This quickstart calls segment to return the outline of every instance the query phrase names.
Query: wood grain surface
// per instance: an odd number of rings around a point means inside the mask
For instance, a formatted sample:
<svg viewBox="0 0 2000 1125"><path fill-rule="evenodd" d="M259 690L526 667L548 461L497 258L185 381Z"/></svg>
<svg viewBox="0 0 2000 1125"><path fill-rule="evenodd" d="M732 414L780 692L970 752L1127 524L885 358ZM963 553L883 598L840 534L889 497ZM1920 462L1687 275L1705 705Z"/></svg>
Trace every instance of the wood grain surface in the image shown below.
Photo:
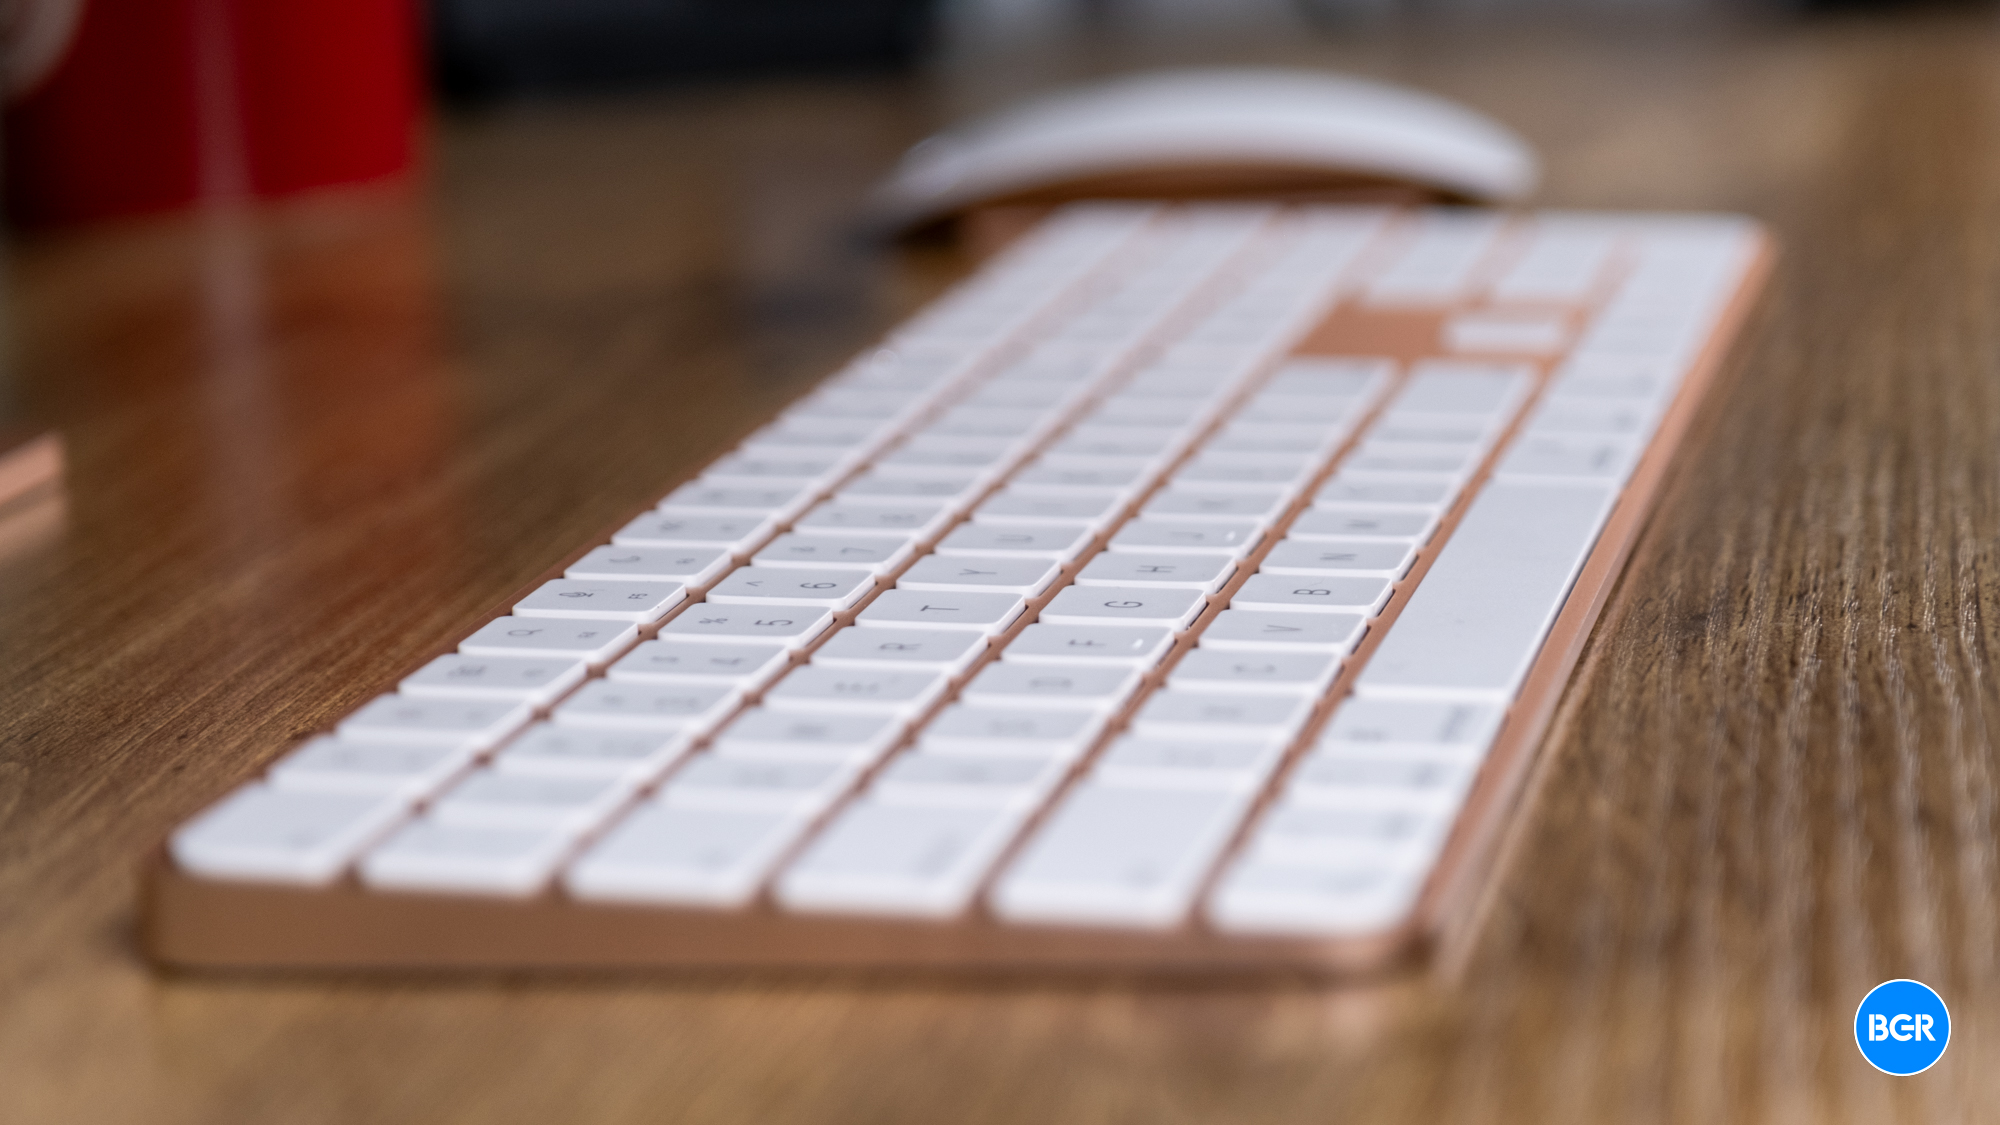
<svg viewBox="0 0 2000 1125"><path fill-rule="evenodd" d="M263 212L130 223L16 246L17 399L69 442L66 491L0 516L0 1119L9 1122L1147 1122L1977 1121L2000 1116L2000 890L1996 543L2000 530L2000 37L1988 15L1943 15L1707 29L1379 31L1319 43L1209 45L1244 58L1335 64L1460 96L1520 127L1550 158L1544 204L1746 210L1771 224L1784 253L1764 310L1704 411L1565 700L1482 916L1434 970L1346 986L968 985L920 979L789 978L404 980L160 979L131 950L133 864L143 849L304 731L323 725L592 532L712 455L939 285L948 262L892 259L851 230L858 194L936 116L1046 79L1134 62L1108 48L923 80L769 83L445 118L421 188L327 196ZM1940 1065L1915 1079L1876 1074L1852 1046L1851 1013L1869 986L1905 975L1936 985L1952 1008L1954 1038Z"/></svg>

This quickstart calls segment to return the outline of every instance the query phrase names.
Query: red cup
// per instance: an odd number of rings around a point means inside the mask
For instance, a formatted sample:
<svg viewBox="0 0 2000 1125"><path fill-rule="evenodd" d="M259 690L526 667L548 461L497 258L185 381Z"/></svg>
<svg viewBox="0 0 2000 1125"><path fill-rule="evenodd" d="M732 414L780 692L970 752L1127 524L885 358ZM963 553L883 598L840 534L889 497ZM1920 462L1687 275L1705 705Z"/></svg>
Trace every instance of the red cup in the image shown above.
<svg viewBox="0 0 2000 1125"><path fill-rule="evenodd" d="M205 199L273 198L320 187L379 179L404 172L411 164L419 94L416 14L410 0L27 0L20 41L31 46L26 88L12 94L5 115L6 206L11 219L22 225L65 224L180 207Z"/></svg>

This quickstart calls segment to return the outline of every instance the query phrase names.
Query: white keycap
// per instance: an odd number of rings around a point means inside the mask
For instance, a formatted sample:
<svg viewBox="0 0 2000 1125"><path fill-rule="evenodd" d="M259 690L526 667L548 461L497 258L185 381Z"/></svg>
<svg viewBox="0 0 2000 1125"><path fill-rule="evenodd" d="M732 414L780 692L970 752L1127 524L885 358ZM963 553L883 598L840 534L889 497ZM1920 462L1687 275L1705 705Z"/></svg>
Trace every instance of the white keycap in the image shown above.
<svg viewBox="0 0 2000 1125"><path fill-rule="evenodd" d="M1238 422L1291 425L1305 423L1332 425L1353 413L1352 401L1266 392L1253 397L1232 417Z"/></svg>
<svg viewBox="0 0 2000 1125"><path fill-rule="evenodd" d="M1341 667L1338 655L1324 652L1245 652L1203 647L1187 654L1172 670L1167 685L1179 692L1267 692L1290 695L1316 695L1328 686Z"/></svg>
<svg viewBox="0 0 2000 1125"><path fill-rule="evenodd" d="M1359 615L1277 612L1230 609L1220 613L1201 635L1201 647L1220 651L1304 651L1342 654L1351 651L1365 632L1366 619Z"/></svg>
<svg viewBox="0 0 2000 1125"><path fill-rule="evenodd" d="M677 488L662 501L660 507L692 512L759 515L789 510L797 503L811 498L813 493L795 484L745 484L723 481L696 480Z"/></svg>
<svg viewBox="0 0 2000 1125"><path fill-rule="evenodd" d="M1072 792L999 880L992 895L994 910L1008 920L1166 928L1186 916L1199 883L1240 816L1243 798L1226 790L1131 788L1089 782Z"/></svg>
<svg viewBox="0 0 2000 1125"><path fill-rule="evenodd" d="M1303 480L1312 468L1311 458L1302 455L1282 454L1261 456L1256 454L1214 455L1203 454L1177 471L1174 476L1174 483L1210 491L1233 489L1260 491L1272 488L1288 488Z"/></svg>
<svg viewBox="0 0 2000 1125"><path fill-rule="evenodd" d="M692 759L669 779L658 797L666 805L750 809L808 815L827 807L848 787L857 771L856 763L835 759L781 759L731 755L702 754Z"/></svg>
<svg viewBox="0 0 2000 1125"><path fill-rule="evenodd" d="M818 606L836 610L845 609L874 590L874 580L870 574L859 570L776 567L761 567L754 564L734 570L707 593L707 604L788 607Z"/></svg>
<svg viewBox="0 0 2000 1125"><path fill-rule="evenodd" d="M514 616L534 618L552 617L635 622L643 624L657 620L686 598L686 587L679 583L656 583L566 579L553 580L544 584L513 607Z"/></svg>
<svg viewBox="0 0 2000 1125"><path fill-rule="evenodd" d="M1341 705L1322 737L1321 744L1346 743L1395 746L1451 746L1483 749L1497 728L1502 712L1498 706L1463 702L1350 698Z"/></svg>
<svg viewBox="0 0 2000 1125"><path fill-rule="evenodd" d="M1387 505L1396 506L1419 505L1431 508L1441 508L1449 504L1457 493L1457 483L1441 478L1402 478L1398 479L1350 477L1337 474L1316 493L1315 504L1338 505L1344 507L1364 505Z"/></svg>
<svg viewBox="0 0 2000 1125"><path fill-rule="evenodd" d="M718 547L679 548L615 546L600 546L566 569L565 577L572 579L657 582L699 586L707 584L734 565L734 560L726 550Z"/></svg>
<svg viewBox="0 0 2000 1125"><path fill-rule="evenodd" d="M1320 936L1339 936L1384 931L1399 922L1410 908L1421 880L1365 862L1331 866L1251 860L1237 864L1226 876L1209 902L1208 913L1214 925L1226 932Z"/></svg>
<svg viewBox="0 0 2000 1125"><path fill-rule="evenodd" d="M1438 522L1438 513L1432 508L1320 504L1300 514L1288 530L1287 538L1304 541L1359 538L1397 539L1420 543L1428 540Z"/></svg>
<svg viewBox="0 0 2000 1125"><path fill-rule="evenodd" d="M1460 414L1390 413L1369 430L1369 445L1378 448L1388 448L1410 444L1432 446L1469 447L1482 445L1495 434L1495 416L1480 414L1470 415Z"/></svg>
<svg viewBox="0 0 2000 1125"><path fill-rule="evenodd" d="M1103 624L1151 625L1175 629L1186 628L1207 606L1201 590L1129 586L1073 586L1061 590L1041 612L1039 619L1043 623L1092 625Z"/></svg>
<svg viewBox="0 0 2000 1125"><path fill-rule="evenodd" d="M523 896L531 895L544 886L573 845L575 834L570 829L455 825L424 818L408 825L363 857L358 869L365 884L379 888Z"/></svg>
<svg viewBox="0 0 2000 1125"><path fill-rule="evenodd" d="M1121 493L1050 495L1004 491L985 500L973 511L974 522L991 525L1018 525L1071 524L1089 527L1099 526L1123 512L1124 501Z"/></svg>
<svg viewBox="0 0 2000 1125"><path fill-rule="evenodd" d="M846 809L775 882L778 901L789 909L864 912L947 918L964 910L984 873L1011 836L1021 813L1002 806L961 805L932 807L863 801Z"/></svg>
<svg viewBox="0 0 2000 1125"><path fill-rule="evenodd" d="M1537 652L1616 495L1610 487L1542 485L1493 482L1480 493L1356 683L1364 695L1478 697L1500 702L1510 699Z"/></svg>
<svg viewBox="0 0 2000 1125"><path fill-rule="evenodd" d="M1205 443L1205 449L1219 453L1245 453L1288 452L1320 457L1345 436L1346 427L1337 425L1295 425L1233 422Z"/></svg>
<svg viewBox="0 0 2000 1125"><path fill-rule="evenodd" d="M878 458L876 468L891 469L902 467L954 467L985 469L1007 459L1019 447L1016 439L1004 437L977 437L962 435L928 435L918 434Z"/></svg>
<svg viewBox="0 0 2000 1125"><path fill-rule="evenodd" d="M766 539L775 526L766 516L714 515L657 510L634 519L613 536L613 544L620 546L680 548L707 546L736 551L745 551Z"/></svg>
<svg viewBox="0 0 2000 1125"><path fill-rule="evenodd" d="M1457 352L1525 355L1548 354L1562 350L1571 337L1572 329L1566 317L1560 314L1535 312L1461 313L1448 319L1442 333L1446 349Z"/></svg>
<svg viewBox="0 0 2000 1125"><path fill-rule="evenodd" d="M1254 791L1262 786L1282 756L1285 745L1277 740L1189 740L1127 735L1114 742L1094 764L1091 777L1100 783L1125 786L1212 789L1239 792Z"/></svg>
<svg viewBox="0 0 2000 1125"><path fill-rule="evenodd" d="M802 758L861 761L872 760L887 750L902 736L906 724L898 717L882 714L812 712L789 713L754 707L743 712L719 733L711 748L715 755L763 758Z"/></svg>
<svg viewBox="0 0 2000 1125"><path fill-rule="evenodd" d="M318 736L300 746L272 765L267 782L275 789L359 794L392 795L413 798L432 792L472 762L477 752L470 749L419 743L354 743L330 736Z"/></svg>
<svg viewBox="0 0 2000 1125"><path fill-rule="evenodd" d="M557 726L596 729L679 731L703 727L724 716L735 704L740 694L730 685L690 684L651 684L599 680L588 683L552 712L552 720Z"/></svg>
<svg viewBox="0 0 2000 1125"><path fill-rule="evenodd" d="M1140 734L1171 738L1286 738L1304 722L1315 700L1310 697L1263 693L1186 692L1172 689L1158 691L1146 699L1132 721L1132 729Z"/></svg>
<svg viewBox="0 0 2000 1125"><path fill-rule="evenodd" d="M1090 665L1114 663L1144 670L1157 664L1171 647L1174 631L1165 627L1142 627L1115 625L1063 625L1038 622L1028 626L1004 649L1008 662L1062 665Z"/></svg>
<svg viewBox="0 0 2000 1125"><path fill-rule="evenodd" d="M563 883L570 892L582 899L699 904L726 907L746 904L756 893L770 867L805 827L806 819L786 813L649 804L624 819L570 868Z"/></svg>
<svg viewBox="0 0 2000 1125"><path fill-rule="evenodd" d="M1190 521L1203 524L1215 521L1225 521L1261 524L1275 518L1285 503L1285 494L1277 490L1263 491L1234 490L1224 491L1199 491L1192 488L1169 487L1149 500L1140 511L1141 518L1154 521Z"/></svg>
<svg viewBox="0 0 2000 1125"><path fill-rule="evenodd" d="M531 714L529 704L516 701L430 699L390 694L378 697L351 714L339 724L338 732L343 739L358 742L422 742L449 746L481 748L494 745L527 721Z"/></svg>
<svg viewBox="0 0 2000 1125"><path fill-rule="evenodd" d="M1119 707L1138 685L1140 669L1116 664L1098 666L1034 664L1004 661L986 666L963 689L959 699L970 705L1001 707L1072 707L1107 711Z"/></svg>
<svg viewBox="0 0 2000 1125"><path fill-rule="evenodd" d="M950 680L941 673L929 670L823 667L815 664L795 669L764 695L764 706L775 711L811 711L880 713L912 717L929 707L948 688Z"/></svg>
<svg viewBox="0 0 2000 1125"><path fill-rule="evenodd" d="M1238 609L1340 613L1358 613L1369 617L1379 612L1392 590L1391 583L1385 578L1333 576L1303 576L1259 573L1249 577L1231 598L1230 607Z"/></svg>
<svg viewBox="0 0 2000 1125"><path fill-rule="evenodd" d="M631 646L637 640L637 624L583 620L535 619L507 616L489 622L460 643L459 652L477 656L571 657L593 665L601 665Z"/></svg>
<svg viewBox="0 0 2000 1125"><path fill-rule="evenodd" d="M1085 458L1129 458L1149 461L1168 457L1183 441L1183 431L1177 427L1147 427L1079 425L1048 447L1050 455Z"/></svg>
<svg viewBox="0 0 2000 1125"><path fill-rule="evenodd" d="M1070 759L1081 753L1100 731L1106 717L1103 712L1080 709L1027 710L1010 707L982 707L960 703L945 708L924 728L921 746L929 753L999 754Z"/></svg>
<svg viewBox="0 0 2000 1125"><path fill-rule="evenodd" d="M1619 438L1531 435L1519 439L1495 468L1496 477L1505 480L1545 477L1567 480L1597 480L1620 483L1628 476L1641 451L1636 443Z"/></svg>
<svg viewBox="0 0 2000 1125"><path fill-rule="evenodd" d="M1288 540L1275 544L1260 563L1259 573L1283 575L1368 575L1394 580L1405 574L1415 557L1416 545L1413 541L1336 539Z"/></svg>
<svg viewBox="0 0 2000 1125"><path fill-rule="evenodd" d="M1032 596L1045 590L1059 575L1059 564L1051 559L993 555L952 554L927 556L919 560L899 577L896 584L898 589L1005 593Z"/></svg>
<svg viewBox="0 0 2000 1125"><path fill-rule="evenodd" d="M1010 594L922 591L894 589L885 592L863 610L856 619L860 625L974 630L987 635L1003 632L1019 615L1025 604L1024 598Z"/></svg>
<svg viewBox="0 0 2000 1125"><path fill-rule="evenodd" d="M1110 551L1133 551L1149 553L1170 552L1217 554L1240 557L1256 546L1262 538L1262 532L1252 524L1209 521L1171 522L1153 521L1141 517L1128 522L1114 534L1108 545Z"/></svg>
<svg viewBox="0 0 2000 1125"><path fill-rule="evenodd" d="M781 644L794 649L806 646L833 623L833 611L814 607L801 608L710 606L704 604L693 607L677 616L660 630L660 639L698 642L739 643L761 641Z"/></svg>
<svg viewBox="0 0 2000 1125"><path fill-rule="evenodd" d="M828 477L841 462L838 456L800 451L776 456L765 456L752 452L739 451L725 456L708 467L703 474L705 479L755 484L778 480L797 481L802 484Z"/></svg>
<svg viewBox="0 0 2000 1125"><path fill-rule="evenodd" d="M953 676L985 652L988 643L982 634L967 631L868 626L847 629L836 633L811 656L813 665L828 668L885 668L933 671Z"/></svg>
<svg viewBox="0 0 2000 1125"><path fill-rule="evenodd" d="M837 497L810 510L796 522L797 530L804 531L897 538L922 537L934 530L948 515L947 508L936 503L870 504L847 504Z"/></svg>
<svg viewBox="0 0 2000 1125"><path fill-rule="evenodd" d="M915 473L906 469L887 473L872 472L842 485L840 493L843 502L849 504L879 504L900 506L913 501L939 503L954 507L969 498L980 477L966 470L934 469Z"/></svg>
<svg viewBox="0 0 2000 1125"><path fill-rule="evenodd" d="M1475 468L1483 451L1479 447L1466 445L1410 445L1386 443L1370 443L1357 450L1342 463L1341 472L1351 475L1428 475L1463 477Z"/></svg>
<svg viewBox="0 0 2000 1125"><path fill-rule="evenodd" d="M1183 588L1208 593L1216 591L1234 575L1235 563L1229 556L1174 553L1117 552L1101 553L1083 568L1075 580L1078 586L1102 585Z"/></svg>
<svg viewBox="0 0 2000 1125"><path fill-rule="evenodd" d="M936 550L939 555L975 554L982 555L1012 555L1066 561L1075 557L1092 541L1092 531L1087 527L1059 525L991 525L968 523L955 528L939 541Z"/></svg>
<svg viewBox="0 0 2000 1125"><path fill-rule="evenodd" d="M1427 863L1450 825L1449 811L1371 807L1335 807L1297 802L1289 797L1268 812L1252 834L1252 854L1263 859L1343 864L1363 860L1409 868Z"/></svg>
<svg viewBox="0 0 2000 1125"><path fill-rule="evenodd" d="M1019 471L1009 481L1009 490L1022 493L1054 495L1077 493L1111 493L1127 495L1142 482L1144 470L1136 466L1068 466L1057 463L1038 462Z"/></svg>
<svg viewBox="0 0 2000 1125"><path fill-rule="evenodd" d="M1533 370L1520 364L1441 360L1418 362L1404 389L1395 400L1391 411L1397 414L1432 413L1501 414L1525 392Z"/></svg>
<svg viewBox="0 0 2000 1125"><path fill-rule="evenodd" d="M784 567L853 569L876 575L888 573L900 567L914 550L914 539L899 540L875 536L825 535L787 533L774 539L757 553L752 561L759 567Z"/></svg>
<svg viewBox="0 0 2000 1125"><path fill-rule="evenodd" d="M671 640L646 641L610 667L606 672L610 680L640 683L703 683L727 685L744 692L779 673L789 664L790 650L779 644L727 644Z"/></svg>
<svg viewBox="0 0 2000 1125"><path fill-rule="evenodd" d="M585 829L603 819L631 794L631 787L620 778L535 775L481 769L439 796L428 811L431 818L442 824Z"/></svg>
<svg viewBox="0 0 2000 1125"><path fill-rule="evenodd" d="M344 869L351 858L407 814L405 800L391 795L280 790L258 784L239 789L177 830L170 840L170 851L178 865L197 875L214 878L263 880L309 884L329 883Z"/></svg>
<svg viewBox="0 0 2000 1125"><path fill-rule="evenodd" d="M896 757L870 785L870 799L881 802L932 805L998 805L1022 807L1038 804L1062 776L1063 763L1060 759L1024 756L910 752Z"/></svg>
<svg viewBox="0 0 2000 1125"><path fill-rule="evenodd" d="M646 779L655 776L685 753L690 741L680 732L572 729L539 723L502 748L493 759L493 767L501 772L528 775Z"/></svg>
<svg viewBox="0 0 2000 1125"><path fill-rule="evenodd" d="M515 700L543 706L583 680L587 669L582 660L560 657L480 657L450 654L435 658L418 671L400 682L398 691L405 696L437 698Z"/></svg>
<svg viewBox="0 0 2000 1125"><path fill-rule="evenodd" d="M1478 771L1478 760L1464 754L1444 756L1424 755L1361 756L1353 753L1320 751L1307 756L1290 776L1286 790L1288 799L1301 804L1323 804L1347 807L1428 809L1448 814L1456 809ZM1342 752L1354 749L1351 744L1340 744Z"/></svg>

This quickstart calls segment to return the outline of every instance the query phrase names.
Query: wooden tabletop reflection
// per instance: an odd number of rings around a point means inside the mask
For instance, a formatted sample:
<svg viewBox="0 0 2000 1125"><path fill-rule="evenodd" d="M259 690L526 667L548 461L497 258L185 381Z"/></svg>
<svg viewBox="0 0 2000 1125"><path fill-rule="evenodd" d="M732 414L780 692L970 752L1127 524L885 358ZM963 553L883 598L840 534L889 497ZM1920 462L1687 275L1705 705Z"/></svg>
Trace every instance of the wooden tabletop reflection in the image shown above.
<svg viewBox="0 0 2000 1125"><path fill-rule="evenodd" d="M718 452L941 285L953 262L891 255L853 226L867 184L940 115L1052 73L758 83L446 116L422 184L33 238L15 248L16 400L64 433L71 461L63 493L0 518L0 1115L6 1122L1112 1122L1976 1120L1999 1115L2000 855L1996 843L2000 530L2000 37L1983 14L1707 29L1380 31L1240 51L1244 58L1340 65L1461 97L1522 129L1549 158L1546 205L1743 210L1772 224L1783 254L1766 306L1705 409L1565 700L1487 910L1438 971L1340 986L1183 987L803 978L409 980L161 979L131 948L134 861L173 824L373 692L422 652L467 629L511 590ZM1955 1016L1951 1049L1921 1078L1883 1077L1854 1050L1849 1021L1868 987L1898 976L1937 986ZM1082 52L1043 65L1082 72L1132 61Z"/></svg>

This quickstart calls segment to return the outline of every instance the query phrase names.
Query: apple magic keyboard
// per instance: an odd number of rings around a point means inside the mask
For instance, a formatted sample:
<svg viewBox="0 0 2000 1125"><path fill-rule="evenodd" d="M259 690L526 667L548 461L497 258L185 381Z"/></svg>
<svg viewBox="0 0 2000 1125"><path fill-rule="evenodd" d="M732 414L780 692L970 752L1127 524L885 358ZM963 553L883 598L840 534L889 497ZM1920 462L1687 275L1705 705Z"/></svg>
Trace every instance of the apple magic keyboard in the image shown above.
<svg viewBox="0 0 2000 1125"><path fill-rule="evenodd" d="M144 942L157 962L181 967L465 969L743 967L1184 972L1367 970L1412 955L1474 900L1541 734L1713 371L1767 267L1766 238L1740 217L1295 206L1080 204L1063 209L643 514L582 550L486 623L175 831L145 869Z"/></svg>

